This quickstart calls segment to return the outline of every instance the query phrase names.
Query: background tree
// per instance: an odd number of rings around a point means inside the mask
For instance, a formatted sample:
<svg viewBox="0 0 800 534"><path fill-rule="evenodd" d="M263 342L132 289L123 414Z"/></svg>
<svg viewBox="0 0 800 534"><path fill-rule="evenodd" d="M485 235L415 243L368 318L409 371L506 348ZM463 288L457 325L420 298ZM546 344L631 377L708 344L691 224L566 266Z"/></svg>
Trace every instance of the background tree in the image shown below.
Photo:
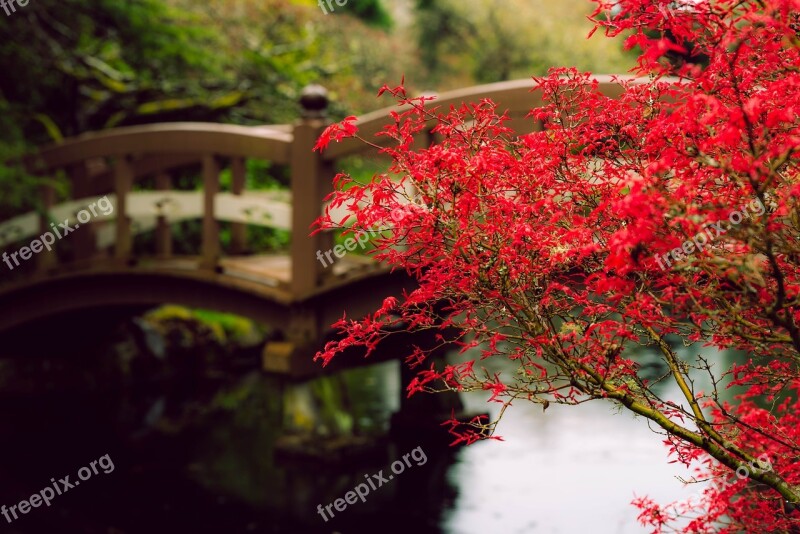
<svg viewBox="0 0 800 534"><path fill-rule="evenodd" d="M492 103L484 101L448 111L431 108L424 98L407 98L404 87L387 88L403 106L383 135L393 142L382 150L394 160L390 170L362 186L340 175L331 207L350 206L355 231L377 226L389 229L377 242L376 258L415 275L420 287L399 300L388 298L382 308L364 320L341 319L336 325L342 335L317 356L325 363L346 347L361 345L372 351L395 332L460 326L462 335L441 341L462 348L463 360L436 367L418 346L406 358L419 371L408 392L487 390L506 408L516 399L569 405L604 399L642 417L665 438L671 456L713 481L695 501L662 506L646 498L636 499L641 521L659 532L674 529L689 532L796 532L800 526L800 399L800 202L800 180L797 155L800 144L800 61L796 1L692 2L676 13L663 10L673 2L598 0L594 21L611 36L628 34L627 45L640 47L639 72L651 75L638 83L621 81L622 95L614 100L601 94L591 76L572 69L556 69L534 83L546 100L530 116L545 123L545 130L516 138ZM474 420L466 424L450 421L456 442L492 438L496 423ZM654 380L640 372L636 346L650 347L659 354L668 372ZM691 41L708 59L708 67L666 61L664 55ZM700 352L700 345L746 352L746 362L728 366ZM317 148L357 133L357 125L347 120L326 130ZM514 375L491 374L480 367L485 358L507 358L519 364ZM441 141L426 149L412 150L414 136L433 126ZM653 384L671 380L679 397L665 398ZM654 27L675 38L648 38L645 32ZM741 393L726 401L722 391L734 385ZM687 345L695 357L679 357L680 344ZM401 208L407 215L398 222L389 215ZM469 359L467 349L479 351L480 359ZM339 224L325 216L321 228Z"/></svg>
<svg viewBox="0 0 800 534"><path fill-rule="evenodd" d="M621 43L611 39L585 39L593 25L587 19L592 5L584 0L567 0L563 2L508 0L480 0L469 2L461 2L454 0L416 0L416 28L421 60L431 78L439 83L439 89L468 85L474 81L488 83L545 74L549 67L571 64L579 68L607 73L625 72L633 66L633 58L621 52Z"/></svg>
<svg viewBox="0 0 800 534"><path fill-rule="evenodd" d="M20 9L0 25L0 68L15 75L0 78L0 107L4 132L0 138L0 157L9 162L35 147L85 132L120 126L172 121L207 121L250 125L290 122L297 118L299 93L308 83L323 83L331 90L333 116L365 111L375 106L361 97L364 91L373 94L387 77L400 77L407 64L390 59L396 54L408 57L385 30L391 21L377 0L353 1L347 16L325 17L314 2L219 0L201 3L181 0L130 2L107 0L43 0ZM37 177L27 175L19 166L0 166L0 213L7 216L39 208L37 189L43 181L57 182L63 192L68 184L57 176ZM250 169L248 187L260 189L280 184L281 169Z"/></svg>

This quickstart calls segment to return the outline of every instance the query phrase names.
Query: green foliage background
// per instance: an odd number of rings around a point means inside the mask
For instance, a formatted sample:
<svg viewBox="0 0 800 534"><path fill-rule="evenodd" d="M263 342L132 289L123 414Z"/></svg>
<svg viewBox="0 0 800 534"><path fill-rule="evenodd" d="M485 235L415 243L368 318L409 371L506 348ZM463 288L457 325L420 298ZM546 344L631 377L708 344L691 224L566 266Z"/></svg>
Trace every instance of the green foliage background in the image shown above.
<svg viewBox="0 0 800 534"><path fill-rule="evenodd" d="M121 126L171 121L206 121L249 125L290 123L299 116L298 96L305 85L318 82L329 89L332 119L370 111L389 104L374 97L383 83L396 84L404 75L410 91L441 90L544 73L549 66L574 64L586 70L624 72L633 62L614 42L583 39L591 27L585 17L592 6L583 0L565 0L556 4L547 0L394 0L349 0L326 16L314 0L136 0L36 0L0 21L0 117L0 158L8 164L0 166L0 219L37 208L37 188L42 182L58 183L63 199L70 185L60 176L33 177L12 162L20 155L42 145L86 132ZM248 189L262 189L286 186L286 170L265 164L248 167ZM254 247L281 248L288 244L288 236L269 230L253 230ZM176 249L193 249L199 226L188 223L177 229ZM198 188L196 179L179 176L179 188ZM353 161L343 164L358 173L361 166Z"/></svg>

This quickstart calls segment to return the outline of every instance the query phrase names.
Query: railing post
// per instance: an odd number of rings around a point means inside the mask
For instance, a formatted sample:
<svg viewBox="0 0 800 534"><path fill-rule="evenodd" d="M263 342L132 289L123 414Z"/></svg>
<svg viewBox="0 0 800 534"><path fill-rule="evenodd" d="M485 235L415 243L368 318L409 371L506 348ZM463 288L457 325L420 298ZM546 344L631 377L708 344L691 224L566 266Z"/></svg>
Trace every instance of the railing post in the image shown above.
<svg viewBox="0 0 800 534"><path fill-rule="evenodd" d="M45 184L39 188L44 212L40 218L39 224L41 235L47 232L53 234L50 224L50 210L55 204L56 197L55 190L51 185ZM44 273L57 264L57 253L54 244L51 250L44 250L40 253L36 255L36 268L40 273Z"/></svg>
<svg viewBox="0 0 800 534"><path fill-rule="evenodd" d="M333 167L331 163L326 163L320 154L312 151L318 137L322 130L328 123L325 119L328 104L327 91L319 85L311 85L304 88L300 102L303 109L302 119L295 126L291 154L292 228L291 251L291 287L294 295L306 295L315 289L321 276L323 267L316 257L316 253L325 248L325 243L331 243L331 236L321 233L309 238L312 223L320 216L323 199L332 187L331 179Z"/></svg>
<svg viewBox="0 0 800 534"><path fill-rule="evenodd" d="M96 238L93 224L90 223L81 225L80 231L76 232L71 238L75 260L88 260L92 258L97 251L96 244ZM72 187L72 199L79 199L88 197L92 195L88 165L86 161L70 166L68 171ZM79 207L77 211L81 211Z"/></svg>
<svg viewBox="0 0 800 534"><path fill-rule="evenodd" d="M170 224L166 216L160 215L157 219L157 223L155 231L155 236L156 256L163 258L169 258L172 254L172 238ZM159 172L155 178L155 186L157 191L170 191L172 187L172 182L170 174L166 172Z"/></svg>
<svg viewBox="0 0 800 534"><path fill-rule="evenodd" d="M115 230L116 236L114 257L116 262L121 265L128 265L131 258L132 248L132 242L131 221L127 214L127 198L132 188L133 176L133 170L128 157L123 155L117 158L114 163L114 180L116 199L117 203L116 210L116 226Z"/></svg>
<svg viewBox="0 0 800 534"><path fill-rule="evenodd" d="M234 157L231 162L232 186L232 193L235 195L240 195L245 191L246 175L245 157ZM243 254L247 247L247 226L242 223L231 223L231 254Z"/></svg>
<svg viewBox="0 0 800 534"><path fill-rule="evenodd" d="M214 205L216 196L219 190L219 183L220 165L217 157L212 154L203 155L202 168L204 200L202 235L202 248L200 264L201 269L215 270L217 266L220 254L219 225L215 218Z"/></svg>

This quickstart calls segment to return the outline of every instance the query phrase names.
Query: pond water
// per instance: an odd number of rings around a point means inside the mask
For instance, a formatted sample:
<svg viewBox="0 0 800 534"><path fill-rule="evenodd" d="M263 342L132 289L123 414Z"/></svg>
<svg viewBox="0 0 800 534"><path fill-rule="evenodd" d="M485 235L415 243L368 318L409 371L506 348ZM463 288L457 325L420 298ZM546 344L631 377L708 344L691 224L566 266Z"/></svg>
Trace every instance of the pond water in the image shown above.
<svg viewBox="0 0 800 534"><path fill-rule="evenodd" d="M504 442L482 442L459 450L447 476L457 488L458 495L452 506L442 514L441 531L453 534L487 532L568 534L575 533L642 534L650 531L636 522L638 512L630 503L635 496L647 495L662 503L686 498L701 486L685 487L676 477L690 478L690 471L679 464L670 464L663 438L651 430L644 419L619 410L609 403L598 401L575 406L551 405L545 412L539 405L523 402L517 403L505 412L498 431ZM489 395L472 394L462 396L468 409L481 409ZM666 399L680 403L680 391L670 381L657 391ZM651 354L641 353L636 360L655 367L657 359ZM511 370L503 361L487 366L491 371ZM675 346L684 359L692 357L696 350ZM719 358L729 361L734 355L718 354ZM699 388L708 386L698 381Z"/></svg>
<svg viewBox="0 0 800 534"><path fill-rule="evenodd" d="M289 385L252 371L243 372L223 394L200 381L161 380L138 387L125 386L33 394L6 394L0 401L0 504L14 505L68 474L74 481L80 468L108 453L115 467L108 475L102 471L54 499L51 506L35 508L10 523L0 516L1 532L24 533L64 532L118 534L173 532L250 532L323 533L422 532L460 534L495 532L514 533L645 533L636 521L637 510L629 504L635 494L647 494L664 503L690 494L675 477L688 473L677 464L669 464L661 437L649 430L645 421L617 411L610 404L598 402L572 407L553 405L544 413L538 405L520 403L507 411L498 431L506 440L484 442L458 449L412 434L383 443L344 463L323 464L275 458L276 443L289 427L303 424L301 414L284 412L282 398L303 398L307 385ZM399 407L400 387L396 361L354 371L349 401L355 426L375 432L387 428L390 414ZM360 500L325 521L318 512L318 504L325 508L382 470L384 478L392 474L390 464L416 448L417 452L398 473ZM482 393L462 395L467 411L497 410ZM90 377L97 370L90 366L79 372Z"/></svg>

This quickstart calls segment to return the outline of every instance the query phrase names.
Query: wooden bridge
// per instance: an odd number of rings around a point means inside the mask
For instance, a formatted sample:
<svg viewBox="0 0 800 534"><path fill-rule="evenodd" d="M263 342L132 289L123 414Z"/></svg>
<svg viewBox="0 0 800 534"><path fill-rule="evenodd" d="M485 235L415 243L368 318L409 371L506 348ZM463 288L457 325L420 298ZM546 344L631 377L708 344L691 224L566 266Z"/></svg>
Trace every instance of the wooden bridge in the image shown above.
<svg viewBox="0 0 800 534"><path fill-rule="evenodd" d="M0 223L0 246L10 255L65 220L79 230L56 241L51 251L41 250L12 270L0 262L0 332L58 313L109 306L172 303L234 313L257 320L281 331L285 341L269 343L264 351L265 370L299 376L319 368L310 359L329 331L329 325L346 313L351 318L375 310L385 297L414 282L362 256L349 254L327 269L318 261L315 253L332 249L332 233L320 233L309 238L311 224L322 212L324 196L330 192L338 159L374 150L353 139L331 145L322 155L311 151L326 121L327 96L320 86L309 86L301 98L303 117L295 124L250 127L207 123L169 123L127 127L85 134L39 150L25 161L28 172L41 176L66 175L70 185L69 198L58 202L55 189L43 186L39 195L44 211L20 215ZM444 108L489 97L511 116L510 126L522 134L541 127L524 116L541 102L540 94L532 93L529 79L469 88L441 95L433 104ZM249 191L245 188L247 161L254 159L289 168L289 191ZM291 231L291 243L288 252L262 255L247 249L248 224ZM190 255L177 254L172 245L173 224L191 219L203 221L199 249ZM358 118L360 134L370 139L390 121L388 108ZM96 212L89 220L81 211L106 196L114 212ZM155 232L151 251L134 247L136 234ZM598 77L603 93L616 97L622 89L608 77ZM229 224L230 243L224 251L220 244L220 221ZM202 185L182 183L176 189L175 178L189 174ZM406 348L399 345L384 351L383 359L400 355ZM229 174L224 191L220 179L223 171ZM436 142L429 133L419 146ZM144 191L144 183L155 186Z"/></svg>

